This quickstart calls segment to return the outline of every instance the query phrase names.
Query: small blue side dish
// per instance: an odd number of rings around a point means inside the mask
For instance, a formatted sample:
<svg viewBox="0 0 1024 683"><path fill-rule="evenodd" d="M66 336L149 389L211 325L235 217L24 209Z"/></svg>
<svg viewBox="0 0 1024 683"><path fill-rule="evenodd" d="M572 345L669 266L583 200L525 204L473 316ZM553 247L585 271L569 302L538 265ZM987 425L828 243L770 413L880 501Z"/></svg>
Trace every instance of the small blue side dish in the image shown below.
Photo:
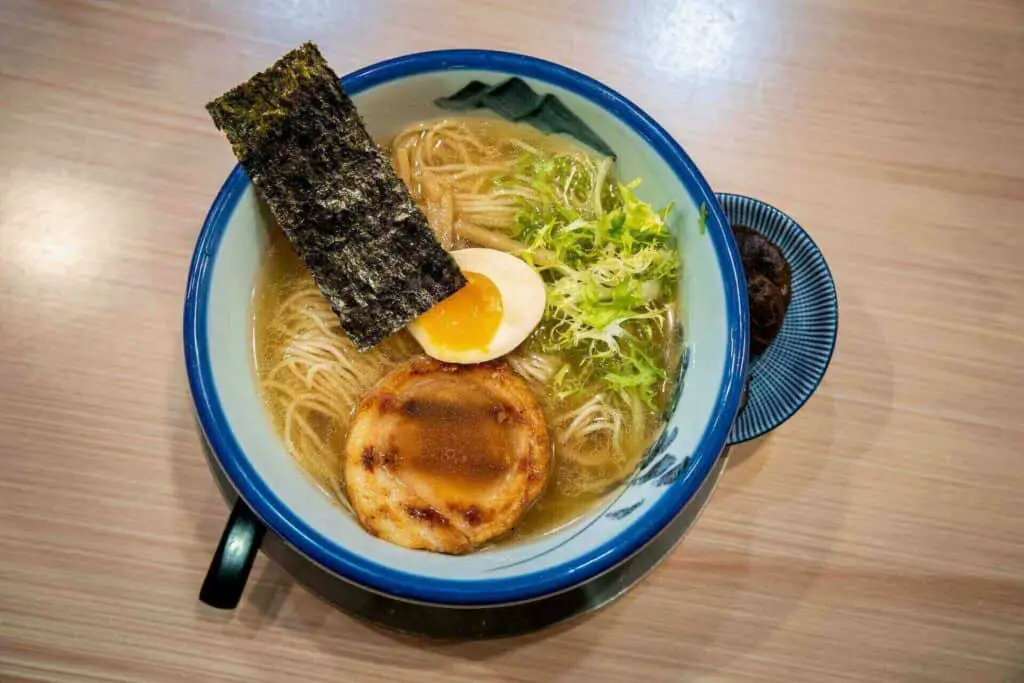
<svg viewBox="0 0 1024 683"><path fill-rule="evenodd" d="M733 445L759 437L779 426L797 412L814 392L822 380L833 355L838 329L838 305L836 291L830 270L822 254L810 236L788 215L776 208L757 199L731 193L716 193L717 199L732 226L744 226L758 232L779 248L790 265L792 274L792 297L779 334L764 353L750 359L749 370L750 379L746 403L733 425L727 441Z"/></svg>

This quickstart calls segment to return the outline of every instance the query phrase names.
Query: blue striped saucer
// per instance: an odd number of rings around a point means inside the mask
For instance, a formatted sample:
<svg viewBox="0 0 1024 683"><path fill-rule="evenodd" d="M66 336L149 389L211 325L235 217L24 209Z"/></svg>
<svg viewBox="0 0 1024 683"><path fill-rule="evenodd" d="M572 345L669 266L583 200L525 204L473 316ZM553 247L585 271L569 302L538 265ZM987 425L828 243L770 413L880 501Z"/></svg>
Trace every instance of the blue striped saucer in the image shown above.
<svg viewBox="0 0 1024 683"><path fill-rule="evenodd" d="M826 371L834 351L838 327L838 304L835 286L829 267L814 241L793 219L778 209L759 200L737 194L717 193L718 200L731 224L747 227L761 234L780 249L791 267L792 279L791 300L780 331L766 351L751 360L749 367L750 379L746 404L734 422L727 441L731 445L757 438L781 425L802 407L818 387Z"/></svg>

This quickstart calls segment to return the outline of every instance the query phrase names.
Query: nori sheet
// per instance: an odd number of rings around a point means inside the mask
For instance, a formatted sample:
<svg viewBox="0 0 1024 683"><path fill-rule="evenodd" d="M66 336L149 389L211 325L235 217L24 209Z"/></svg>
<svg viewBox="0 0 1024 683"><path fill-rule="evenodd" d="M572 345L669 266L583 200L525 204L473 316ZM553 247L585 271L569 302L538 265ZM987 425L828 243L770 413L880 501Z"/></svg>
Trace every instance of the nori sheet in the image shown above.
<svg viewBox="0 0 1024 683"><path fill-rule="evenodd" d="M206 105L216 127L225 133L239 161L340 319L342 328L361 351L371 348L459 289L467 282L452 257L443 249L384 153L372 140L340 82L314 44L307 43L285 55L271 67Z"/></svg>

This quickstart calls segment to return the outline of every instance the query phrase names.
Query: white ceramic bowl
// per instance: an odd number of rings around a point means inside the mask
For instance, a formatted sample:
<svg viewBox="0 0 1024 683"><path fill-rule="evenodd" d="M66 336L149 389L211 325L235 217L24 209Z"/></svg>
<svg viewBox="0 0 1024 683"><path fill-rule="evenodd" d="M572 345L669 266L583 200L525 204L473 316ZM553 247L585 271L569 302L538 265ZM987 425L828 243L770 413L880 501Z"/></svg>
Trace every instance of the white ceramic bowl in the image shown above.
<svg viewBox="0 0 1024 683"><path fill-rule="evenodd" d="M409 55L370 66L341 79L374 136L386 136L413 122L444 115L432 102L453 93L473 79L493 84L517 75L541 94L554 94L617 152L619 177L644 179L638 194L655 206L676 205L670 223L680 239L684 274L681 282L688 362L682 387L664 438L644 458L635 476L615 499L563 530L531 540L457 557L405 549L374 538L311 483L289 457L265 415L256 389L251 348L250 308L252 289L267 246L267 222L250 182L239 166L230 174L209 213L196 246L185 303L185 349L189 379L200 422L214 454L240 496L265 525L306 557L344 579L399 598L450 605L492 605L533 599L567 589L602 573L639 550L676 516L701 485L721 453L738 408L747 366L748 315L743 274L726 219L704 178L678 144L640 108L598 82L562 66L519 55L476 50L458 50ZM707 208L706 230L700 227L700 206Z"/></svg>

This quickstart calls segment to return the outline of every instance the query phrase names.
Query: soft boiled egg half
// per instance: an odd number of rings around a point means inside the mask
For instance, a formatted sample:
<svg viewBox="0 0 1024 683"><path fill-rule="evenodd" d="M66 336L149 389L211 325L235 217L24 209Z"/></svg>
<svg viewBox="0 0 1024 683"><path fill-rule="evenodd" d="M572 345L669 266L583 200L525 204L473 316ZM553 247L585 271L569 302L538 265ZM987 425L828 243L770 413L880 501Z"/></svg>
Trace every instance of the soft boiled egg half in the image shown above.
<svg viewBox="0 0 1024 683"><path fill-rule="evenodd" d="M462 289L436 305L409 325L409 330L429 356L445 362L467 364L484 362L507 354L521 344L542 319L546 303L544 283L539 275L522 260L508 253L486 248L470 248L451 252L468 282Z"/></svg>

